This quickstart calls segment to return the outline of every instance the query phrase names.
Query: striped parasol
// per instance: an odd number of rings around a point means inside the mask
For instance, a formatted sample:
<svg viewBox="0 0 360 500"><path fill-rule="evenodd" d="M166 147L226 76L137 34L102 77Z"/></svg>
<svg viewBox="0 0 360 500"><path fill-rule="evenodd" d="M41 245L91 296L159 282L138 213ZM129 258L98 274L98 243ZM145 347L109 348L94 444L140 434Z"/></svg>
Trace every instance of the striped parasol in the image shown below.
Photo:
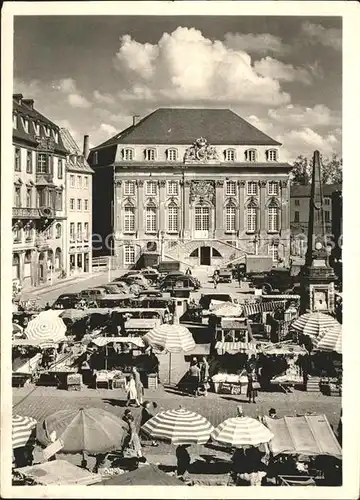
<svg viewBox="0 0 360 500"><path fill-rule="evenodd" d="M307 313L302 315L298 318L291 324L291 328L296 331L312 338L313 339L319 335L324 329L337 328L341 327L338 321L331 316L320 312L316 312L312 313Z"/></svg>
<svg viewBox="0 0 360 500"><path fill-rule="evenodd" d="M13 449L25 446L33 436L35 439L35 429L37 422L36 420L30 417L26 417L18 415L13 415L12 422L12 447Z"/></svg>
<svg viewBox="0 0 360 500"><path fill-rule="evenodd" d="M59 342L65 338L66 326L59 316L62 311L58 311L48 310L50 311L45 311L29 322L25 332L27 339L36 340L46 342L52 341L53 342Z"/></svg>
<svg viewBox="0 0 360 500"><path fill-rule="evenodd" d="M255 446L269 442L273 437L273 435L266 426L262 424L259 420L245 416L239 416L227 419L223 422L212 432L211 437L214 440L231 446L232 447Z"/></svg>
<svg viewBox="0 0 360 500"><path fill-rule="evenodd" d="M195 342L192 335L188 329L182 325L178 324L168 324L164 323L155 327L146 334L143 338L143 340L152 346L155 347L161 348L171 353L184 352L188 352L193 350L195 346Z"/></svg>
<svg viewBox="0 0 360 500"><path fill-rule="evenodd" d="M209 439L210 435L214 428L208 420L202 416L196 413L180 407L179 409L165 411L159 413L148 421L142 426L142 430L150 435L154 439L162 439L170 442L175 445L194 444L205 444Z"/></svg>
<svg viewBox="0 0 360 500"><path fill-rule="evenodd" d="M340 323L338 326L330 328L323 328L315 339L313 339L313 344L314 350L321 351L338 352L336 353L342 354L342 329Z"/></svg>

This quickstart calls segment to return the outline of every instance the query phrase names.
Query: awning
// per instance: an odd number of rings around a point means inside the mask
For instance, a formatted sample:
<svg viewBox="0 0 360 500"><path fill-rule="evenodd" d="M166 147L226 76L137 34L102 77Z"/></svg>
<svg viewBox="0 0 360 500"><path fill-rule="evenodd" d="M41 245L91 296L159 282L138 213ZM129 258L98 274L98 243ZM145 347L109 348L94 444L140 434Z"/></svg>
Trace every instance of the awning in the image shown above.
<svg viewBox="0 0 360 500"><path fill-rule="evenodd" d="M146 330L148 331L161 324L161 320L159 319L155 319L151 318L147 319L137 319L133 318L135 319L130 319L125 322L125 329L127 330L131 329L132 330Z"/></svg>
<svg viewBox="0 0 360 500"><path fill-rule="evenodd" d="M90 341L94 343L98 346L104 346L110 343L131 343L137 346L138 347L144 347L144 343L142 339L139 337L98 337L93 339Z"/></svg>
<svg viewBox="0 0 360 500"><path fill-rule="evenodd" d="M257 303L249 304L244 304L243 306L245 315L248 316L260 313L274 311L280 309L284 309L286 301L282 300L283 301L274 301Z"/></svg>
<svg viewBox="0 0 360 500"><path fill-rule="evenodd" d="M272 419L268 417L264 416L264 422L274 435L274 437L269 444L271 452L275 455L282 454L295 454L310 455L314 456L319 455L327 455L334 456L338 458L342 458L342 450L335 436L325 415L307 415L296 417L286 417L278 419Z"/></svg>
<svg viewBox="0 0 360 500"><path fill-rule="evenodd" d="M262 295L262 299L272 299L289 300L300 300L300 295L296 294L291 295L291 294L287 295Z"/></svg>
<svg viewBox="0 0 360 500"><path fill-rule="evenodd" d="M238 342L224 342L218 341L215 346L215 348L220 356L226 353L232 354L237 353L250 353L248 352L256 353L257 351L256 345L254 343Z"/></svg>
<svg viewBox="0 0 360 500"><path fill-rule="evenodd" d="M196 344L194 348L194 349L189 352L184 353L184 356L206 356L210 355L210 350L211 344L209 343L207 344Z"/></svg>
<svg viewBox="0 0 360 500"><path fill-rule="evenodd" d="M274 355L287 355L291 354L298 355L303 355L307 353L306 349L298 344L290 343L278 343L276 344L271 343L267 344L262 344L259 350L263 351L263 354Z"/></svg>

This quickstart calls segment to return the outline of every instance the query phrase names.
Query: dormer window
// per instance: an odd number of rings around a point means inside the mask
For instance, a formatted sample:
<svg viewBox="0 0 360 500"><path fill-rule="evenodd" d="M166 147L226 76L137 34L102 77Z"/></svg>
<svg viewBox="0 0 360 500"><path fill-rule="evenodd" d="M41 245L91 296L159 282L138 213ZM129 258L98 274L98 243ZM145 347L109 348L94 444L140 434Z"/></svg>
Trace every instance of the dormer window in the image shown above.
<svg viewBox="0 0 360 500"><path fill-rule="evenodd" d="M245 155L246 161L251 162L255 162L256 160L256 150L254 149L250 149L246 151Z"/></svg>
<svg viewBox="0 0 360 500"><path fill-rule="evenodd" d="M39 136L40 134L40 125L37 123L33 122L34 130L35 131L35 135Z"/></svg>
<svg viewBox="0 0 360 500"><path fill-rule="evenodd" d="M134 158L134 150L130 148L124 148L122 152L122 159L126 161L132 161Z"/></svg>
<svg viewBox="0 0 360 500"><path fill-rule="evenodd" d="M148 161L155 161L156 155L156 150L153 148L149 148L145 150L145 160Z"/></svg>
<svg viewBox="0 0 360 500"><path fill-rule="evenodd" d="M46 136L49 137L50 135L50 128L48 127L44 127L44 131Z"/></svg>
<svg viewBox="0 0 360 500"><path fill-rule="evenodd" d="M278 151L275 149L271 149L267 151L267 160L270 161L277 161L278 159Z"/></svg>
<svg viewBox="0 0 360 500"><path fill-rule="evenodd" d="M236 153L234 149L228 149L224 151L225 161L234 162L236 158Z"/></svg>
<svg viewBox="0 0 360 500"><path fill-rule="evenodd" d="M22 118L22 121L25 132L28 133L29 131L29 122L26 118Z"/></svg>
<svg viewBox="0 0 360 500"><path fill-rule="evenodd" d="M168 149L167 152L167 160L170 161L176 161L177 159L177 150L175 149Z"/></svg>
<svg viewBox="0 0 360 500"><path fill-rule="evenodd" d="M13 129L17 129L17 116L14 112L13 117Z"/></svg>
<svg viewBox="0 0 360 500"><path fill-rule="evenodd" d="M58 132L54 130L53 131L53 135L55 143L58 143Z"/></svg>

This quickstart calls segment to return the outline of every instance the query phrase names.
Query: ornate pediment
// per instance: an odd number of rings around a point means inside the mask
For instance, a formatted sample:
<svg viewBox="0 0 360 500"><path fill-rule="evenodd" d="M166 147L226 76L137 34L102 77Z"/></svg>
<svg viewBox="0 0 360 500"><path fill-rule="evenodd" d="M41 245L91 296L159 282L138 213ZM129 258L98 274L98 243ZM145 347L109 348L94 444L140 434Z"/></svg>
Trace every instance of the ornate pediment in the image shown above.
<svg viewBox="0 0 360 500"><path fill-rule="evenodd" d="M207 140L203 137L199 137L186 151L184 157L184 162L186 163L190 162L191 163L203 163L220 162L219 157L215 147L209 145Z"/></svg>
<svg viewBox="0 0 360 500"><path fill-rule="evenodd" d="M201 180L199 181L193 181L190 186L190 203L196 200L203 201L207 201L214 204L215 190L214 181L209 181Z"/></svg>

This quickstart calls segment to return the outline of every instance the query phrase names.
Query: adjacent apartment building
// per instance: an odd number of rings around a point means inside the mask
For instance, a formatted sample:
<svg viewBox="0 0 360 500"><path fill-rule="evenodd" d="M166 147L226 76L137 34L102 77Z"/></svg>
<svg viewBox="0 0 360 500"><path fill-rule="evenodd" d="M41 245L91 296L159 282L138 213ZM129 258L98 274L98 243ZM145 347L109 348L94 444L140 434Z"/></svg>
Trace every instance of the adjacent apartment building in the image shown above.
<svg viewBox="0 0 360 500"><path fill-rule="evenodd" d="M290 207L289 164L281 161L281 144L262 132L228 109L160 108L139 121L134 117L133 124L104 143L91 150L88 160L95 173L93 195L94 232L101 235L104 242L108 235L113 235L112 251L118 267L131 268L150 254L164 260L179 260L183 265L198 266L222 265L244 259L247 254L271 255L274 261L288 261L290 254Z"/></svg>
<svg viewBox="0 0 360 500"><path fill-rule="evenodd" d="M65 232L66 216L65 183L67 151L63 143L59 127L53 122L36 110L32 99L24 99L22 94L13 94L13 197L12 220L13 247L12 264L12 277L23 286L35 286L62 275L66 272L66 258L67 252Z"/></svg>
<svg viewBox="0 0 360 500"><path fill-rule="evenodd" d="M76 275L91 272L92 268L92 255L91 246L92 224L92 178L93 172L86 160L89 150L89 136L84 136L84 148L82 152L70 133L67 129L61 128L60 133L64 145L68 152L66 163L66 202L67 210L66 233L66 242L67 254L66 271L68 276Z"/></svg>

